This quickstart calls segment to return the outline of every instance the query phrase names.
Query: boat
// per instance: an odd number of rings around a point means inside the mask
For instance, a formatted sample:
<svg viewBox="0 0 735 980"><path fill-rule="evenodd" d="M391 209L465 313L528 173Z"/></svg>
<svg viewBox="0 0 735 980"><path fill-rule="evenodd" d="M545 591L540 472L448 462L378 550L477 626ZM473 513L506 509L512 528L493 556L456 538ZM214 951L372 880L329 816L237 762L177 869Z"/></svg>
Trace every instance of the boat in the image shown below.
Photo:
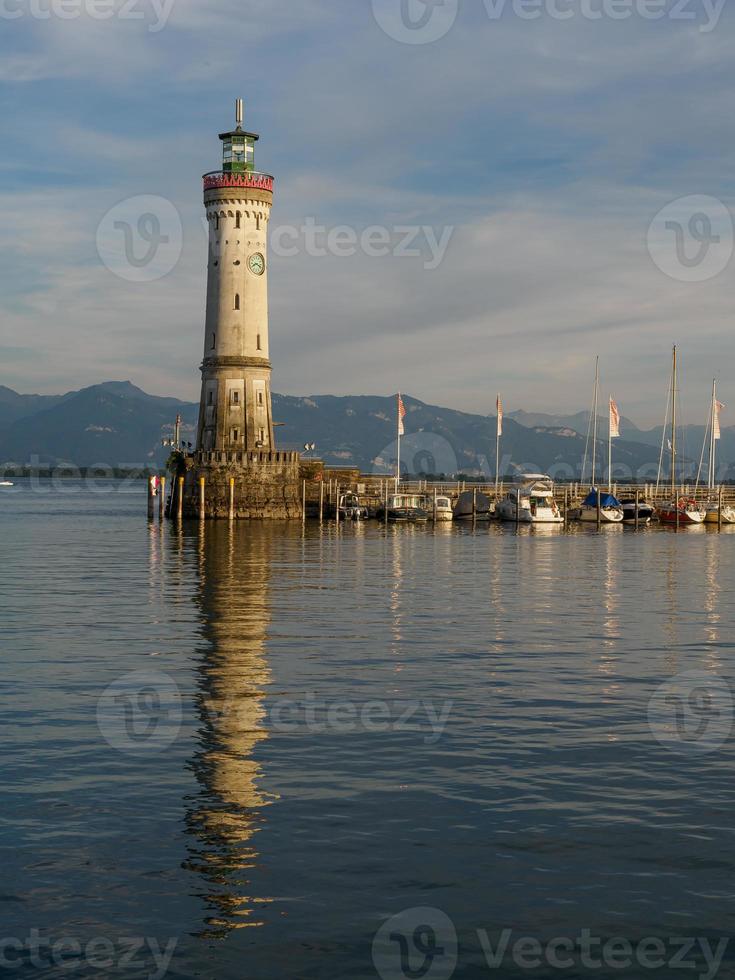
<svg viewBox="0 0 735 980"><path fill-rule="evenodd" d="M394 494L387 499L387 506L383 511L382 516L387 522L398 523L419 523L428 522L430 515L426 506L426 498L422 495L400 494Z"/></svg>
<svg viewBox="0 0 735 980"><path fill-rule="evenodd" d="M574 509L570 512L570 519L592 523L598 522L598 496L599 498L599 521L603 524L609 524L622 523L624 519L624 511L621 503L613 494L593 488L579 507Z"/></svg>
<svg viewBox="0 0 735 980"><path fill-rule="evenodd" d="M368 508L362 505L358 495L353 492L348 492L340 496L338 505L339 511L339 518L342 520L348 520L357 521L367 519L369 515Z"/></svg>
<svg viewBox="0 0 735 980"><path fill-rule="evenodd" d="M554 498L553 483L548 476L540 474L523 475L520 487L510 489L506 495L496 506L496 516L501 520L519 523L546 524L564 524L564 518Z"/></svg>
<svg viewBox="0 0 735 980"><path fill-rule="evenodd" d="M683 495L664 503L659 507L657 512L660 522L668 524L674 524L679 526L704 524L706 511L694 497Z"/></svg>
<svg viewBox="0 0 735 980"><path fill-rule="evenodd" d="M597 445L598 441L598 414L600 381L599 356L596 362L591 414L588 429L581 475L584 480L590 438L592 434L591 487L589 493L580 506L570 511L569 515L570 519L584 522L606 524L617 524L623 522L624 516L622 505L612 492L604 492L596 486ZM620 416L614 399L610 396L609 403L608 468L608 480L612 479L612 440L620 436Z"/></svg>
<svg viewBox="0 0 735 980"><path fill-rule="evenodd" d="M492 504L488 496L479 491L463 491L459 496L454 508L453 514L454 520L487 520L491 518L492 514Z"/></svg>
<svg viewBox="0 0 735 980"><path fill-rule="evenodd" d="M0 487L11 487L15 485L10 481L9 481L3 480L5 481L0 481Z"/></svg>
<svg viewBox="0 0 735 980"><path fill-rule="evenodd" d="M442 495L436 497L434 504L434 520L438 522L449 522L453 520L453 511L451 499L447 496Z"/></svg>
<svg viewBox="0 0 735 980"><path fill-rule="evenodd" d="M716 451L717 443L721 438L720 412L726 407L717 400L717 379L713 380L711 404L709 417L703 444L697 481L698 485L704 460L705 448L709 440L708 479L708 496L703 505L705 513L705 523L716 524L735 524L735 508L721 502L719 493L715 485L716 481Z"/></svg>
<svg viewBox="0 0 735 980"><path fill-rule="evenodd" d="M620 501L620 505L623 512L623 521L626 523L636 523L636 509L637 511L637 522L640 524L647 524L651 522L655 515L655 509L653 505L643 500L632 498L627 498Z"/></svg>
<svg viewBox="0 0 735 980"><path fill-rule="evenodd" d="M676 478L677 448L677 381L678 349L675 344L673 351L671 382L671 434L669 442L671 455L671 498L657 507L657 516L662 523L673 525L677 527L703 524L706 512L694 497L679 494L677 490Z"/></svg>

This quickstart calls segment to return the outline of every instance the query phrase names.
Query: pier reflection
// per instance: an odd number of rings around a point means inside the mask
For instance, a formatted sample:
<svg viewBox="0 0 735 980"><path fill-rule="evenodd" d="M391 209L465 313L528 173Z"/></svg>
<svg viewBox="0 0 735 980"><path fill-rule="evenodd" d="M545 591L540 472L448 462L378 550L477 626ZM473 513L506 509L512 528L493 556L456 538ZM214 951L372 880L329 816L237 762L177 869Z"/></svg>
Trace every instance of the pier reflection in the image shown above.
<svg viewBox="0 0 735 980"><path fill-rule="evenodd" d="M258 786L261 770L256 749L268 736L263 698L271 676L266 654L267 631L270 621L270 566L274 529L265 524L222 523L212 522L184 532L196 535L197 586L196 596L205 646L198 670L195 709L199 724L198 749L190 763L201 791L190 803L186 821L191 840L186 867L200 875L204 886L201 895L209 911L201 936L224 937L232 930L263 925L260 913L272 900L252 893L248 873L259 861L256 837L265 820L265 810L272 801Z"/></svg>

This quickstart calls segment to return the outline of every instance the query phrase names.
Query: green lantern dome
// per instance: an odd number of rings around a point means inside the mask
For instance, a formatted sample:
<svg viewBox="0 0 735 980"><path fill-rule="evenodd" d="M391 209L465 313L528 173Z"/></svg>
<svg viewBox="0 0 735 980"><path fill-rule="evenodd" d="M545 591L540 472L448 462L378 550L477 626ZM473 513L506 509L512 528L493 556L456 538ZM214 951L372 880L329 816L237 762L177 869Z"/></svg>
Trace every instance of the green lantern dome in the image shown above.
<svg viewBox="0 0 735 980"><path fill-rule="evenodd" d="M223 172L228 173L252 173L255 168L255 144L260 135L244 131L242 127L243 115L243 101L239 98L236 102L236 130L220 134L219 137L223 144Z"/></svg>

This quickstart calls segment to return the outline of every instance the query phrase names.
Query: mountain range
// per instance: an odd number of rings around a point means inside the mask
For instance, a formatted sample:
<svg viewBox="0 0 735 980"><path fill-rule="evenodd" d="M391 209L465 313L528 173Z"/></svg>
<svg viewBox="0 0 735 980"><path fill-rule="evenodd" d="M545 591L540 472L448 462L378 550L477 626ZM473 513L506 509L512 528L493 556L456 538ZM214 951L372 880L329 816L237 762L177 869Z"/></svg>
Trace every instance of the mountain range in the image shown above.
<svg viewBox="0 0 735 980"><path fill-rule="evenodd" d="M194 442L199 404L149 394L128 382L107 382L61 395L21 394L0 385L0 464L89 467L99 465L121 468L161 467L169 452L161 442L173 436L176 413L182 415L182 439ZM313 454L330 465L357 467L363 472L392 472L396 458L396 396L329 396L296 397L273 394L273 408L279 448L303 449L304 444L317 444ZM406 436L402 440L402 471L416 473L494 477L496 419L427 404L404 395ZM502 474L533 470L547 472L558 478L579 476L587 438L589 413L564 416L519 411L506 415L500 453ZM614 442L614 467L621 481L631 472L655 481L662 436L662 429L640 430L627 418L621 423L622 438ZM735 474L735 427L723 429L720 451L723 479ZM683 456L696 471L704 431L702 427L685 428ZM597 449L598 472L607 465L607 443L601 440ZM599 433L606 433L607 421L600 420Z"/></svg>

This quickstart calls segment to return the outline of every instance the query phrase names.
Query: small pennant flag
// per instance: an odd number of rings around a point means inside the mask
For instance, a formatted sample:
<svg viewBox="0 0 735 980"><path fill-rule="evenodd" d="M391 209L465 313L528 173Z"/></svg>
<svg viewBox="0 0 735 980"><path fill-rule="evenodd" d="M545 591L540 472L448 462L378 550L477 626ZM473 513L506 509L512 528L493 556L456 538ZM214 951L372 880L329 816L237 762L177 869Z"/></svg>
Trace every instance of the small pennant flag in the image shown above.
<svg viewBox="0 0 735 980"><path fill-rule="evenodd" d="M504 417L502 401L500 395L498 395L497 400L497 434L499 438L503 433L503 425Z"/></svg>
<svg viewBox="0 0 735 980"><path fill-rule="evenodd" d="M620 416L617 404L611 396L610 401L610 438L620 438Z"/></svg>
<svg viewBox="0 0 735 980"><path fill-rule="evenodd" d="M398 396L398 436L404 436L405 434L404 419L406 415L406 410L400 393Z"/></svg>
<svg viewBox="0 0 735 980"><path fill-rule="evenodd" d="M721 440L721 428L720 417L721 413L726 407L722 402L715 401L714 415L713 419L714 433L714 440Z"/></svg>

